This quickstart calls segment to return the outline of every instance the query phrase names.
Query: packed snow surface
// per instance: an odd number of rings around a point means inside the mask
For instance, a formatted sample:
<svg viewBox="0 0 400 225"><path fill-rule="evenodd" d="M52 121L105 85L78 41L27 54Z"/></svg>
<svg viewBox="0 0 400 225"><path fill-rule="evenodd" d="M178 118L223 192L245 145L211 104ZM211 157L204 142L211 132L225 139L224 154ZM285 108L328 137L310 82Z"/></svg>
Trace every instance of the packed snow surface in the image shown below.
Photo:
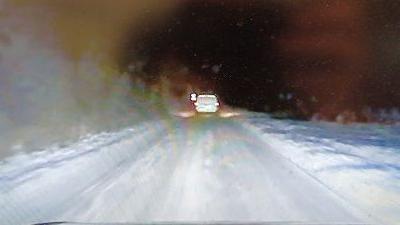
<svg viewBox="0 0 400 225"><path fill-rule="evenodd" d="M0 161L0 224L28 224L53 221L93 222L224 221L288 221L318 223L371 223L400 224L400 190L399 163L400 129L396 127L383 127L368 125L341 126L333 124L274 120L266 115L246 113L240 117L223 118L214 117L175 118L170 120L147 122L117 131L89 135L74 143L54 145L40 151L18 154Z"/></svg>

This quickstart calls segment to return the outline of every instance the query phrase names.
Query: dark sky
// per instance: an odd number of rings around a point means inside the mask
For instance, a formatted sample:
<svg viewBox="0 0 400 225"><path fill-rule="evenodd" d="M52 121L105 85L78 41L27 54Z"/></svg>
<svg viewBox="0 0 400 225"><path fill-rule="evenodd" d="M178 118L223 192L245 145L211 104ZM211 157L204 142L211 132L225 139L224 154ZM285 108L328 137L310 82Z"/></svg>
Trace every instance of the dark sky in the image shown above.
<svg viewBox="0 0 400 225"><path fill-rule="evenodd" d="M285 111L297 118L309 118L317 113L326 119L333 119L340 113L347 111L353 112L359 120L365 119L360 113L365 106L376 108L387 108L400 106L400 82L398 78L398 55L392 48L400 47L396 41L399 37L399 19L392 10L400 12L398 3L392 0L385 3L360 1L305 1L297 4L277 1L186 1L167 19L151 26L144 25L139 36L132 37L128 35L122 49L121 65L126 69L131 63L139 60L145 62L141 76L149 83L155 83L161 75L166 76L165 70L176 71L185 67L185 82L200 82L213 89L228 105L243 107L255 111Z"/></svg>

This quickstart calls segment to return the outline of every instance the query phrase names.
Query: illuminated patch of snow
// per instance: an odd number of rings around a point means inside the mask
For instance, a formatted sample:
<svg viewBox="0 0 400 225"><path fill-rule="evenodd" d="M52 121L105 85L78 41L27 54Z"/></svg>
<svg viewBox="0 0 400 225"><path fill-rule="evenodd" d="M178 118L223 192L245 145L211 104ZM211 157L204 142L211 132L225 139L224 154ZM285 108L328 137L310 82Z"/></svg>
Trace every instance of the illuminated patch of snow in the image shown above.
<svg viewBox="0 0 400 225"><path fill-rule="evenodd" d="M371 216L380 220L385 224L398 224L400 219L400 126L365 125L361 124L349 125L341 125L323 122L306 122L275 120L261 114L254 114L250 119L250 123L257 128L272 149L291 161L348 201Z"/></svg>

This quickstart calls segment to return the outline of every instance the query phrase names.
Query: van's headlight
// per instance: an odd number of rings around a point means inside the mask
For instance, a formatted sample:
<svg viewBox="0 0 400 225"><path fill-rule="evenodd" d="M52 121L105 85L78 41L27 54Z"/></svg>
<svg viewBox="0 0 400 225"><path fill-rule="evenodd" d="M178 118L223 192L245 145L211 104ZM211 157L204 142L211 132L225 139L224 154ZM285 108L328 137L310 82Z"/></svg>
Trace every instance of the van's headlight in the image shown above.
<svg viewBox="0 0 400 225"><path fill-rule="evenodd" d="M197 99L197 94L196 93L192 93L191 95L190 93L190 100L192 101L196 101Z"/></svg>

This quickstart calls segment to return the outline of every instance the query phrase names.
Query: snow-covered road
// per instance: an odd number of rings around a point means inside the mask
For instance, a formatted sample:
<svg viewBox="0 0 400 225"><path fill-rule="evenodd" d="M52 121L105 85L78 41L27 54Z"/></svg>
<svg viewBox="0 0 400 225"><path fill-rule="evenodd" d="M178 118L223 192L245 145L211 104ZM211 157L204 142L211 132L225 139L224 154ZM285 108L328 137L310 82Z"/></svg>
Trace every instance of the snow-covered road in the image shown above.
<svg viewBox="0 0 400 225"><path fill-rule="evenodd" d="M267 138L256 128L260 118L249 122L248 119L208 117L202 118L176 119L172 121L152 122L114 132L108 132L88 136L75 143L53 146L41 151L13 156L0 162L0 224L27 224L50 221L101 222L195 221L282 221L354 223L375 221L366 214L364 208L357 207L338 191L303 167L292 160L278 149L285 148L271 132L266 132ZM262 124L269 124L271 120L266 118Z"/></svg>

